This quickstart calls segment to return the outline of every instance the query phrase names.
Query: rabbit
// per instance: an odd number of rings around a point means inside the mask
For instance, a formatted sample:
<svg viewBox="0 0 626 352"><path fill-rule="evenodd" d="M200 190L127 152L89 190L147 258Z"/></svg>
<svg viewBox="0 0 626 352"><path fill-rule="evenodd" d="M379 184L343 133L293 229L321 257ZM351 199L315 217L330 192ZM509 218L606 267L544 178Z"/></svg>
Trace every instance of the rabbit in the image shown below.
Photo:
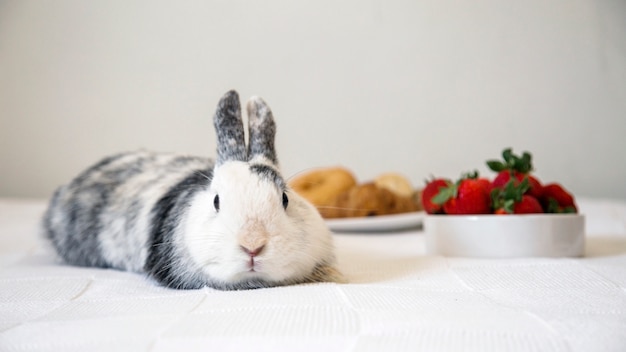
<svg viewBox="0 0 626 352"><path fill-rule="evenodd" d="M251 289L312 282L344 282L343 276L337 269L332 235L316 208L290 189L280 172L274 146L276 128L271 110L261 98L253 97L247 102L249 141L246 145L238 93L234 90L226 93L219 101L213 120L217 136L217 159L142 151L122 153L105 158L56 190L43 217L43 233L60 258L70 265L116 269L145 274L163 286L178 289L195 289L207 287L223 290Z"/></svg>

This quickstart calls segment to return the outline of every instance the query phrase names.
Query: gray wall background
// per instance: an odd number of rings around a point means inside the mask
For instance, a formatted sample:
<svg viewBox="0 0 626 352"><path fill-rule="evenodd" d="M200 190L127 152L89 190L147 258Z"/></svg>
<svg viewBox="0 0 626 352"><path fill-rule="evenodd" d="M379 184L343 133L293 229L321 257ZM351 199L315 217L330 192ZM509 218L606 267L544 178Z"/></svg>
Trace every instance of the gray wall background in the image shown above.
<svg viewBox="0 0 626 352"><path fill-rule="evenodd" d="M316 166L345 165L365 181L384 171L402 172L419 187L429 175L455 177L474 168L489 176L484 161L498 156L504 147L533 152L537 176L545 182L558 180L579 196L626 198L626 1L615 0L452 1L448 0L314 1L156 1L0 0L0 197L48 197L55 188L104 155L139 148L215 156L215 138L211 120L218 98L233 87L245 98L259 94L270 104L277 120L279 157L286 176Z"/></svg>

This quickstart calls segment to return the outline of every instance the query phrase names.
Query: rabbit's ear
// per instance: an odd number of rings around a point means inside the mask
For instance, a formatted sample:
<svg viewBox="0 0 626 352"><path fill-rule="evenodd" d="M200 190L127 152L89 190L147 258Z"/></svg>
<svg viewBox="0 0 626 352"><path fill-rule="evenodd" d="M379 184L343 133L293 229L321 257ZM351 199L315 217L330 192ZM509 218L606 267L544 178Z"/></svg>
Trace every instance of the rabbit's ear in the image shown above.
<svg viewBox="0 0 626 352"><path fill-rule="evenodd" d="M278 162L276 155L274 143L275 138L276 128L272 113L270 109L264 101L258 97L251 97L247 103L247 110L249 121L249 133L248 156L251 161L255 159L266 163L268 162L277 166Z"/></svg>
<svg viewBox="0 0 626 352"><path fill-rule="evenodd" d="M224 95L220 100L214 118L214 124L217 135L217 164L220 165L227 161L247 161L247 156L243 124L241 114L241 108L238 93L232 89Z"/></svg>

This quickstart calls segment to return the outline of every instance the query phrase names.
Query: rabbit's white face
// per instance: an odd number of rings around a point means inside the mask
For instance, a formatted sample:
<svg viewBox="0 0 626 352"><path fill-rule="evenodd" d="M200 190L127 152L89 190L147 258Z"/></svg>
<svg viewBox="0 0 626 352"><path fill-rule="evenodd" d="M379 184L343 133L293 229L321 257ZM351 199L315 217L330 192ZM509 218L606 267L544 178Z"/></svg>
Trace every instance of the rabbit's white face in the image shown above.
<svg viewBox="0 0 626 352"><path fill-rule="evenodd" d="M198 194L192 202L191 210L185 222L185 243L193 259L212 280L232 284L248 281L279 282L300 281L325 259L332 253L332 236L315 209L294 192L288 189L283 179L273 166L231 160L217 167L209 190Z"/></svg>

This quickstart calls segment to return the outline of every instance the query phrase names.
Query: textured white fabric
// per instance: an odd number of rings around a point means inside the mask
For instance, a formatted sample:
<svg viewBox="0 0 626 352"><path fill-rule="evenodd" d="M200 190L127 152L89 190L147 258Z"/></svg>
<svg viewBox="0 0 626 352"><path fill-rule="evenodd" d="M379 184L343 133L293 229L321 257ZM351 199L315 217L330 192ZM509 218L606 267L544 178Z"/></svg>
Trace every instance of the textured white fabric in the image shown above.
<svg viewBox="0 0 626 352"><path fill-rule="evenodd" d="M110 270L71 267L56 263L38 238L37 225L46 202L0 199L0 351L262 351L626 351L626 203L591 199L579 200L580 209L586 216L586 256L582 258L465 259L425 256L423 233L418 230L397 233L336 235L339 266L350 282L346 284L311 284L245 291L225 292L209 289L178 291L159 287L140 275Z"/></svg>

